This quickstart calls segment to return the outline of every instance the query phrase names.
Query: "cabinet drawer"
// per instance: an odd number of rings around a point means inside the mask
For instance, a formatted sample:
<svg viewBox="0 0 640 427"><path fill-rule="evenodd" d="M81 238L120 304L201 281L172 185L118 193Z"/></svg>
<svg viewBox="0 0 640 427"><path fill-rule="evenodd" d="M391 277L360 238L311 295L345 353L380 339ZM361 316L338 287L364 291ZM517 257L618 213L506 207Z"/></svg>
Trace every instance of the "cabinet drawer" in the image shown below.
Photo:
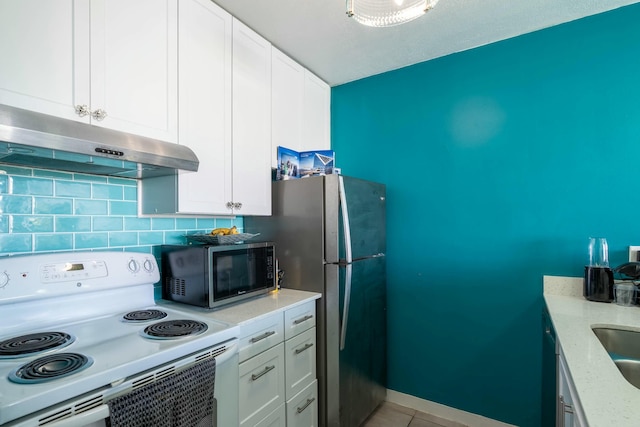
<svg viewBox="0 0 640 427"><path fill-rule="evenodd" d="M283 316L281 312L276 314L241 327L241 336L239 346L239 360L242 362L270 348L279 343L283 342Z"/></svg>
<svg viewBox="0 0 640 427"><path fill-rule="evenodd" d="M285 402L284 367L284 344L282 343L240 364L239 369L239 417L241 426L253 426L259 421Z"/></svg>
<svg viewBox="0 0 640 427"><path fill-rule="evenodd" d="M315 300L285 311L284 317L285 339L289 339L314 326L315 326Z"/></svg>
<svg viewBox="0 0 640 427"><path fill-rule="evenodd" d="M254 427L286 427L286 413L285 404L283 404L265 418L258 422Z"/></svg>
<svg viewBox="0 0 640 427"><path fill-rule="evenodd" d="M289 399L296 395L312 382L316 379L316 328L314 327L304 332L285 342L285 356L286 360L285 371L286 398Z"/></svg>
<svg viewBox="0 0 640 427"><path fill-rule="evenodd" d="M318 410L317 387L317 380L307 386L303 391L287 402L286 406L287 418L287 427L316 427L318 424Z"/></svg>

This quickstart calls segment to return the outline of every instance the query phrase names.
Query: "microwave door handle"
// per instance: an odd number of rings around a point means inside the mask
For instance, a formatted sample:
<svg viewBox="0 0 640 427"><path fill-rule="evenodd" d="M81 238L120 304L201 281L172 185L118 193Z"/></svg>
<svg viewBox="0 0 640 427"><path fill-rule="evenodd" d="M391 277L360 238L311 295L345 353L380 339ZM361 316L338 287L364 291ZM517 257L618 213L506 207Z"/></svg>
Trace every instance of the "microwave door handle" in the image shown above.
<svg viewBox="0 0 640 427"><path fill-rule="evenodd" d="M348 321L352 279L352 264L348 264L345 266L345 291L343 311L340 338L340 350L343 350L345 346Z"/></svg>

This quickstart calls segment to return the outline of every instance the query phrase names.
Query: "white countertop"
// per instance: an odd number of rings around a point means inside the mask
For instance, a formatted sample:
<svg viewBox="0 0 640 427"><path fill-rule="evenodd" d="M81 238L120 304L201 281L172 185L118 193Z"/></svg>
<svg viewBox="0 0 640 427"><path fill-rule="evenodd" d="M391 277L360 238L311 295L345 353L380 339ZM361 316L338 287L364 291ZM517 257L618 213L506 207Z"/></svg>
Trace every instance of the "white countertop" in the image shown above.
<svg viewBox="0 0 640 427"><path fill-rule="evenodd" d="M281 288L263 295L218 308L210 309L183 304L163 300L155 301L159 305L165 305L183 310L193 311L199 315L204 315L212 319L235 325L241 325L259 320L264 317L275 312L282 311L317 299L321 297L320 293Z"/></svg>
<svg viewBox="0 0 640 427"><path fill-rule="evenodd" d="M602 326L612 326L630 330L640 330L640 307L624 307L611 303L604 303L587 301L582 294L583 279L544 276L544 297L559 341L588 424L591 427L611 427L640 426L640 390L627 382L593 332L591 327Z"/></svg>

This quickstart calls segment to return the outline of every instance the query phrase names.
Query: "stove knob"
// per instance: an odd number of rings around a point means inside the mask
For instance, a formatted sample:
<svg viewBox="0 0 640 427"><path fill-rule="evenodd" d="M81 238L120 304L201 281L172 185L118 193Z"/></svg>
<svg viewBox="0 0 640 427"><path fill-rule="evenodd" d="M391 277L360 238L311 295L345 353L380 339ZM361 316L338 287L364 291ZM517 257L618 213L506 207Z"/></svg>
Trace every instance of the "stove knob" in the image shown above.
<svg viewBox="0 0 640 427"><path fill-rule="evenodd" d="M131 272L136 273L138 272L140 268L139 265L136 260L132 259L131 259L128 264L128 268Z"/></svg>
<svg viewBox="0 0 640 427"><path fill-rule="evenodd" d="M6 271L1 273L0 274L0 289L5 287L9 282L10 279L9 276Z"/></svg>
<svg viewBox="0 0 640 427"><path fill-rule="evenodd" d="M149 272L153 272L154 270L154 265L150 260L146 259L144 262L143 267L145 271Z"/></svg>

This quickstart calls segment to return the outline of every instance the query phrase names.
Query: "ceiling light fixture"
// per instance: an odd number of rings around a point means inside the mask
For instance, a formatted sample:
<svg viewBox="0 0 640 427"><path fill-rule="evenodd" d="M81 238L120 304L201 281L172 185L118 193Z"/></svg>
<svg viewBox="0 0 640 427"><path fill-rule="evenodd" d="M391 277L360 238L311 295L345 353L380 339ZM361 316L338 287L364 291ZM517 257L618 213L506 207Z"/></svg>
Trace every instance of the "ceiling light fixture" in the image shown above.
<svg viewBox="0 0 640 427"><path fill-rule="evenodd" d="M386 27L393 26L405 23L417 18L422 15L435 6L438 0L346 0L347 4L347 15L353 18L361 24L373 27Z"/></svg>

